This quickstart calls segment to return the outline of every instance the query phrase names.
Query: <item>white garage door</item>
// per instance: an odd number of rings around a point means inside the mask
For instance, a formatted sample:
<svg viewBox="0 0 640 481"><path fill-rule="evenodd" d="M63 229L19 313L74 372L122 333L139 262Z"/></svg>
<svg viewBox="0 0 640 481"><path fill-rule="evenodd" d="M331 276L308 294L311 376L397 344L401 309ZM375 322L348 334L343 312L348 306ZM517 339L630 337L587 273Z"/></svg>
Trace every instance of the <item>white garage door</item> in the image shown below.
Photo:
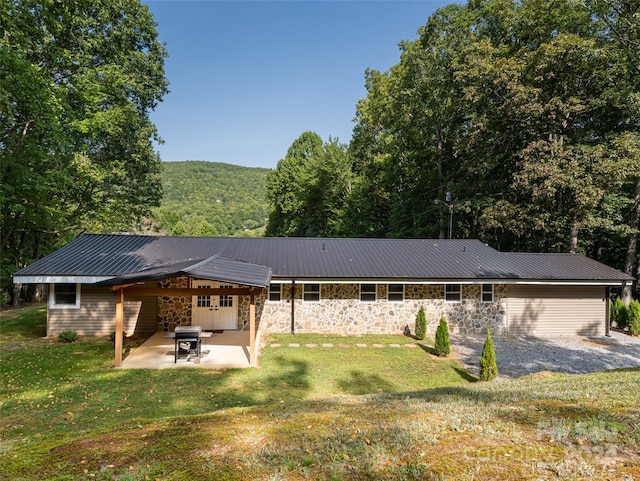
<svg viewBox="0 0 640 481"><path fill-rule="evenodd" d="M507 333L515 335L530 335L544 337L567 336L600 336L605 334L606 312L606 287L556 286L515 285L508 287L508 320Z"/></svg>

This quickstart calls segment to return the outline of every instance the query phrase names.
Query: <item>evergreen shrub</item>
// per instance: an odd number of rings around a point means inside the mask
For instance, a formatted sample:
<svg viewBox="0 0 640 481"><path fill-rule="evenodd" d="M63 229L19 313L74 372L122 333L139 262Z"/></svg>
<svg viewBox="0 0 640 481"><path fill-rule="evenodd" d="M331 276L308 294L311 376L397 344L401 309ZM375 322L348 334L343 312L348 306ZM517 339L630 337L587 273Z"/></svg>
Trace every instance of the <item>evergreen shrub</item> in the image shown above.
<svg viewBox="0 0 640 481"><path fill-rule="evenodd" d="M487 336L484 344L480 361L480 370L479 377L481 381L489 381L497 377L498 371L495 353L489 330L487 328Z"/></svg>
<svg viewBox="0 0 640 481"><path fill-rule="evenodd" d="M449 336L448 325L446 321L444 315L440 319L439 325L436 331L434 348L437 355L442 357L447 356L450 352L450 341Z"/></svg>
<svg viewBox="0 0 640 481"><path fill-rule="evenodd" d="M59 333L58 338L59 342L68 343L72 343L78 340L78 335L77 331L71 330L66 330Z"/></svg>
<svg viewBox="0 0 640 481"><path fill-rule="evenodd" d="M624 303L622 299L619 297L610 303L610 318L611 322L616 324L617 327L623 329L628 327L628 312L627 307Z"/></svg>
<svg viewBox="0 0 640 481"><path fill-rule="evenodd" d="M415 337L419 340L423 340L426 335L426 316L422 305L419 310L416 318L415 327Z"/></svg>
<svg viewBox="0 0 640 481"><path fill-rule="evenodd" d="M629 328L629 332L633 335L640 335L640 301L632 299L629 304L626 310L627 316L627 327Z"/></svg>

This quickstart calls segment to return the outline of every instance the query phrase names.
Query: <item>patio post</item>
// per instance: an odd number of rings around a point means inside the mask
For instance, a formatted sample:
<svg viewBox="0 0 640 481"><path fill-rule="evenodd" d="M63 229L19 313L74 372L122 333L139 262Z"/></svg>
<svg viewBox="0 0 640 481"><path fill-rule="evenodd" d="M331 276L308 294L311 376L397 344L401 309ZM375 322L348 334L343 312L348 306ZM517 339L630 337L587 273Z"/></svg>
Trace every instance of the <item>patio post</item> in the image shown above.
<svg viewBox="0 0 640 481"><path fill-rule="evenodd" d="M255 351L255 314L255 299L254 290L253 286L250 290L250 309L249 313L250 319L250 366L256 366Z"/></svg>
<svg viewBox="0 0 640 481"><path fill-rule="evenodd" d="M115 359L114 363L115 367L120 367L122 362L122 352L123 330L124 304L124 288L119 288L116 294L117 295L116 302L116 317L115 340Z"/></svg>

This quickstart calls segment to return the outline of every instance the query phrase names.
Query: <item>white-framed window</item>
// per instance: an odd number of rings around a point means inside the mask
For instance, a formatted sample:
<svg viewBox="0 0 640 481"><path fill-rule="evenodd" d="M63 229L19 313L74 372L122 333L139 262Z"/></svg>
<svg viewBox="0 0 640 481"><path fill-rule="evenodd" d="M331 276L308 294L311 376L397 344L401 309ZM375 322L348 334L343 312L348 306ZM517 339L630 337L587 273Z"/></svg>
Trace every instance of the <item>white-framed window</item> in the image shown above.
<svg viewBox="0 0 640 481"><path fill-rule="evenodd" d="M50 286L49 299L49 308L54 309L78 309L80 306L80 284L74 283L62 283L56 284L52 283Z"/></svg>
<svg viewBox="0 0 640 481"><path fill-rule="evenodd" d="M274 302L280 302L282 299L282 284L275 284L273 283L269 285L269 301Z"/></svg>
<svg viewBox="0 0 640 481"><path fill-rule="evenodd" d="M304 284L303 291L303 300L306 302L320 302L320 284Z"/></svg>
<svg viewBox="0 0 640 481"><path fill-rule="evenodd" d="M360 284L360 302L376 302L376 284Z"/></svg>
<svg viewBox="0 0 640 481"><path fill-rule="evenodd" d="M494 288L493 284L482 284L481 289L481 301L484 302L493 302L494 298Z"/></svg>
<svg viewBox="0 0 640 481"><path fill-rule="evenodd" d="M233 296L231 295L220 295L219 298L219 307L233 307ZM222 289L229 289L233 288L233 285L220 285L221 290Z"/></svg>
<svg viewBox="0 0 640 481"><path fill-rule="evenodd" d="M197 298L197 307L207 308L211 307L211 296L207 295L198 295ZM197 288L211 288L211 286L209 285L198 285Z"/></svg>
<svg viewBox="0 0 640 481"><path fill-rule="evenodd" d="M387 302L404 302L404 284L388 284L387 297Z"/></svg>
<svg viewBox="0 0 640 481"><path fill-rule="evenodd" d="M461 302L461 284L445 284L445 301L450 302Z"/></svg>

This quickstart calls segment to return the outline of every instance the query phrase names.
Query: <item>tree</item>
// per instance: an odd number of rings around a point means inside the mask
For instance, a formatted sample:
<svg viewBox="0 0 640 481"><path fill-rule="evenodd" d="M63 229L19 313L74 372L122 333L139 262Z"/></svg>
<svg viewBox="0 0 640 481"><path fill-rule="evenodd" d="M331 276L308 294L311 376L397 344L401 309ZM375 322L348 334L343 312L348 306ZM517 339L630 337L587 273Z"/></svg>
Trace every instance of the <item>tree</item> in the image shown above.
<svg viewBox="0 0 640 481"><path fill-rule="evenodd" d="M632 273L640 264L637 254L639 209L638 181L640 118L639 31L640 4L627 0L479 0L438 10L420 30L420 39L402 44L401 61L386 72L367 71L367 97L358 102L356 126L350 148L354 155L355 203L346 208L356 235L425 236L442 235L442 211L433 208L433 199L445 189L454 192L456 233L462 237L478 237L502 250L583 252ZM620 255L623 242L627 245L626 256Z"/></svg>
<svg viewBox="0 0 640 481"><path fill-rule="evenodd" d="M415 335L416 339L420 340L424 340L426 335L426 328L427 328L425 311L423 306L421 306L417 314L415 324Z"/></svg>
<svg viewBox="0 0 640 481"><path fill-rule="evenodd" d="M437 355L440 356L447 356L450 352L450 343L448 325L443 315L439 320L439 325L436 331L434 348Z"/></svg>
<svg viewBox="0 0 640 481"><path fill-rule="evenodd" d="M337 236L342 229L343 211L345 203L351 191L351 160L345 146L332 139L325 143L316 133L306 132L293 142L284 159L280 160L275 170L269 173L267 180L267 196L271 205L271 210L266 230L267 236Z"/></svg>
<svg viewBox="0 0 640 481"><path fill-rule="evenodd" d="M498 371L495 353L489 330L488 328L486 339L483 348L480 361L479 379L482 381L491 381L498 375Z"/></svg>
<svg viewBox="0 0 640 481"><path fill-rule="evenodd" d="M0 5L0 143L1 182L3 186L0 196L2 287L10 285L10 273L56 248L82 231L101 232L125 229L159 203L161 192L159 159L151 142L158 139L155 127L149 118L149 113L168 91L164 74L165 49L158 41L154 22L148 8L133 0L63 2L24 0L13 0Z"/></svg>
<svg viewBox="0 0 640 481"><path fill-rule="evenodd" d="M364 180L360 185L367 190L360 193L358 208L351 216L357 235L383 235L391 237L445 237L448 223L448 214L432 206L435 198L444 199L445 192L458 174L454 148L462 118L461 99L451 65L468 40L468 18L465 7L451 5L437 11L420 30L420 38L412 42L401 42L401 62L384 73L368 69L366 76L367 97L358 102L356 113L357 122L351 144L356 171ZM373 228L360 227L363 216L375 224ZM432 222L436 215L440 222Z"/></svg>

